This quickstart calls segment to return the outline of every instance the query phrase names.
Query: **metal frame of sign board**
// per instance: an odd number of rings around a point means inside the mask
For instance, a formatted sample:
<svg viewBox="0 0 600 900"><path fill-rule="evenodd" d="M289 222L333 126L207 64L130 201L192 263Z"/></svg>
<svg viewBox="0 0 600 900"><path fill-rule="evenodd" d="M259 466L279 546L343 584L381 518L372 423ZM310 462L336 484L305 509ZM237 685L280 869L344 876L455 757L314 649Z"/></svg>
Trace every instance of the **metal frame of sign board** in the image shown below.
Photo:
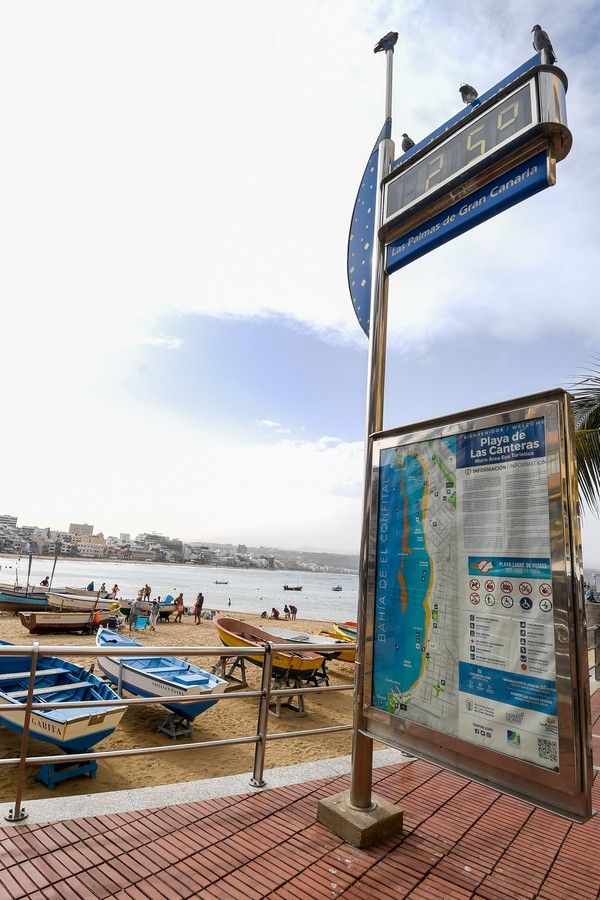
<svg viewBox="0 0 600 900"><path fill-rule="evenodd" d="M362 733L511 795L577 821L585 821L591 814L591 788L593 773L590 726L590 706L580 530L579 526L577 480L574 459L574 437L569 394L559 389L377 434L372 437L372 482L367 593L367 625L364 637L365 667L362 689L363 712L366 724ZM383 450L532 419L544 416L545 425L553 612L558 724L558 770L544 767L417 723L374 707L371 702L373 683L373 654L377 550L380 456Z"/></svg>
<svg viewBox="0 0 600 900"><path fill-rule="evenodd" d="M428 156L434 156L446 143L474 126L493 109L503 104L529 82L531 101L531 122L483 156L476 156L465 166L396 212L383 218L379 236L388 243L414 228L428 221L431 217L545 148L549 148L553 159L558 162L567 155L572 145L572 136L567 126L565 97L567 82L566 75L557 67L537 66L530 69L480 105L474 104L473 113L435 132L435 138L421 143L419 154L410 151L383 181L384 209L387 205L389 186Z"/></svg>

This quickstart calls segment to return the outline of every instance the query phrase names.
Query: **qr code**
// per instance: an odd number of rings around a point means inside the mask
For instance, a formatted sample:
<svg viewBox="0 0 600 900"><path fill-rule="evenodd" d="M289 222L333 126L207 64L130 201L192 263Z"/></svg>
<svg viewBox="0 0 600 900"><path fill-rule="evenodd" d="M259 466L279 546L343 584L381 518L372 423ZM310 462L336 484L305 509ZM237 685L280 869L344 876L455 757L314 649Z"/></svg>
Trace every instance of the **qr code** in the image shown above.
<svg viewBox="0 0 600 900"><path fill-rule="evenodd" d="M557 743L554 741L541 738L537 738L538 752L538 756L542 759L553 762L557 762Z"/></svg>

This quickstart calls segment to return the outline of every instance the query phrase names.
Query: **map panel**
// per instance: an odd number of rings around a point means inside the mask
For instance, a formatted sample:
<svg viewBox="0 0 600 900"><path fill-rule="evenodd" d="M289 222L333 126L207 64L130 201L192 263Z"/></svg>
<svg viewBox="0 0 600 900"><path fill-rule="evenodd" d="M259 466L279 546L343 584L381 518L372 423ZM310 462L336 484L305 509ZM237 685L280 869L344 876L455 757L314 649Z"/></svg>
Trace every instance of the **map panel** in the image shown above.
<svg viewBox="0 0 600 900"><path fill-rule="evenodd" d="M544 418L539 418L380 450L379 469L372 705L393 715L558 771L558 730L547 469Z"/></svg>

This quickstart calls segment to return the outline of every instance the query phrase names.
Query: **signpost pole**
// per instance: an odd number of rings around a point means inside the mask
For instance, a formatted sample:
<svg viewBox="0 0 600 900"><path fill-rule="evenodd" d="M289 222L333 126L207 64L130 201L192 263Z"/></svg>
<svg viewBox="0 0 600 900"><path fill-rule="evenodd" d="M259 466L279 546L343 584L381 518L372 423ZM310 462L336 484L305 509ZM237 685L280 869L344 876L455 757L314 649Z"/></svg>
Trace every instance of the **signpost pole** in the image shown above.
<svg viewBox="0 0 600 900"><path fill-rule="evenodd" d="M383 219L381 181L390 171L394 156L394 142L387 138L379 144L377 182L378 187L373 247L369 342L368 381L366 404L365 463L362 528L359 573L358 610L357 618L358 644L355 671L353 710L353 738L350 804L358 809L369 809L372 805L371 791L372 781L372 740L364 735L363 692L366 644L368 569L371 496L371 455L369 440L371 434L383 428L384 395L388 301L388 278L385 272L385 247L378 237L378 231ZM385 110L386 121L391 119L393 57L393 48L386 49L386 87Z"/></svg>

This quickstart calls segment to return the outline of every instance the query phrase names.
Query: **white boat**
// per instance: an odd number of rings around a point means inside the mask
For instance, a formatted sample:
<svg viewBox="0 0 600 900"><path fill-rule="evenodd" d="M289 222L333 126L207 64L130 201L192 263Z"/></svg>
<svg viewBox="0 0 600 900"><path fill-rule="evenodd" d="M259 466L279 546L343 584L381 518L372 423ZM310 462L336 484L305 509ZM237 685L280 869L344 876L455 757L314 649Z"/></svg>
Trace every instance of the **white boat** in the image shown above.
<svg viewBox="0 0 600 900"><path fill-rule="evenodd" d="M83 612L86 611L90 612L96 610L105 611L114 609L117 610L120 604L112 598L100 599L95 594L92 598L84 595L60 594L50 592L48 595L48 605L49 609L65 611Z"/></svg>
<svg viewBox="0 0 600 900"><path fill-rule="evenodd" d="M90 632L100 625L110 625L113 619L117 623L118 619L117 614L110 611L75 612L55 611L33 611L31 612L19 612L20 621L32 634L70 632Z"/></svg>
<svg viewBox="0 0 600 900"><path fill-rule="evenodd" d="M118 684L120 664L122 669L122 687L130 693L139 696L165 696L164 706L182 718L191 721L198 715L208 709L218 701L216 695L224 691L227 685L226 681L180 658L167 656L159 657L123 656L114 657L102 656L98 657L98 666L113 684ZM100 627L96 636L96 644L100 647L137 647L142 646L139 641ZM215 699L178 704L176 699L200 694L205 696L210 695Z"/></svg>

